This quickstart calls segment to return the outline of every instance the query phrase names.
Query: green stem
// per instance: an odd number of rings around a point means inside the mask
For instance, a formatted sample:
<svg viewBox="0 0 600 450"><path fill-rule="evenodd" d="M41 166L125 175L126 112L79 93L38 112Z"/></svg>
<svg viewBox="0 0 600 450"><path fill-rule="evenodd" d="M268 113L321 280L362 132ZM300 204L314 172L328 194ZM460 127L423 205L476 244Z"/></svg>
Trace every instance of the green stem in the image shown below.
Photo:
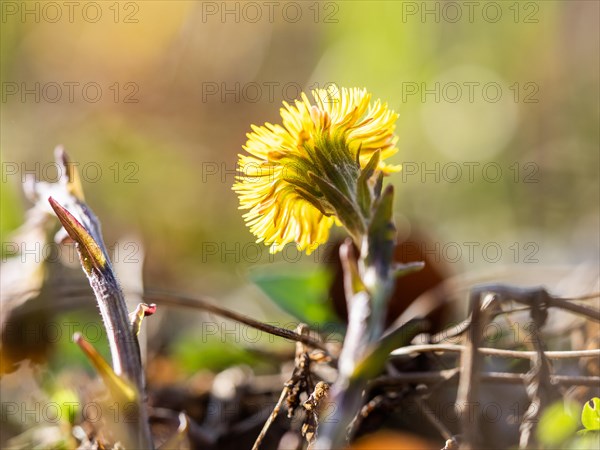
<svg viewBox="0 0 600 450"><path fill-rule="evenodd" d="M331 390L330 397L335 406L333 415L323 426L314 449L325 450L343 448L347 441L348 428L363 404L363 392L369 380L358 373L357 369L362 361L367 357L369 350L376 346L383 334L388 300L393 284L390 275L386 274L382 277L379 268L380 264L375 265L369 262L375 260L368 254L362 254L360 264L352 268L351 244L347 242L339 249L344 271L345 287L348 309L348 325L342 351L338 363L338 377ZM366 288L355 293L353 286L358 281ZM359 277L353 280L353 275ZM368 250L366 244L363 249Z"/></svg>

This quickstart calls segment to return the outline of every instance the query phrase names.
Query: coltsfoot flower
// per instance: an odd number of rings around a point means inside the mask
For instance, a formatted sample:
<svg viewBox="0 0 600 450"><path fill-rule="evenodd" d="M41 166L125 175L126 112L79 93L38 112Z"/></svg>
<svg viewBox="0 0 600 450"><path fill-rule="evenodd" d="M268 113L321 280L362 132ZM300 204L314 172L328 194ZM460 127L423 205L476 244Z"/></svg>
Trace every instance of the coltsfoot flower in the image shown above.
<svg viewBox="0 0 600 450"><path fill-rule="evenodd" d="M371 95L364 89L339 89L332 87L328 89L319 89L312 92L315 102L313 106L305 94L292 105L284 102L280 112L283 125L267 123L261 127L253 125L244 148L248 154L239 154L239 175L233 189L239 196L240 208L249 210L242 216L257 240L271 246L271 253L279 252L287 243L295 242L299 250L304 250L309 254L328 239L330 227L334 224L343 225L354 238L364 231L368 220L362 187L369 180L400 170L400 166L386 165L383 161L397 152L394 132L397 115L379 100L371 104ZM372 195L374 187L372 180L368 188Z"/></svg>

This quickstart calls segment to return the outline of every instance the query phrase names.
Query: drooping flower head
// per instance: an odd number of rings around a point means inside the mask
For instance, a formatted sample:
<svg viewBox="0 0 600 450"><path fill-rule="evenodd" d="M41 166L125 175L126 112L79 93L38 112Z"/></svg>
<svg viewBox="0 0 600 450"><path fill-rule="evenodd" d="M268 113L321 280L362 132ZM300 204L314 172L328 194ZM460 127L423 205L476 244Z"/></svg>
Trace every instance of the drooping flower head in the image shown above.
<svg viewBox="0 0 600 450"><path fill-rule="evenodd" d="M378 188L372 182L383 174L399 171L401 167L387 165L382 161L397 152L394 132L397 115L379 100L371 103L371 95L364 89L339 89L332 86L327 89L317 89L312 92L315 102L313 106L305 94L292 105L284 102L280 112L283 125L267 123L261 127L253 125L244 148L248 154L239 154L239 174L233 189L239 196L241 209L248 209L243 218L258 241L270 246L273 254L291 242L295 242L299 250L305 250L308 254L327 240L331 226L335 223L343 225L353 236L363 231L366 225L365 202L361 200L368 180L371 191Z"/></svg>

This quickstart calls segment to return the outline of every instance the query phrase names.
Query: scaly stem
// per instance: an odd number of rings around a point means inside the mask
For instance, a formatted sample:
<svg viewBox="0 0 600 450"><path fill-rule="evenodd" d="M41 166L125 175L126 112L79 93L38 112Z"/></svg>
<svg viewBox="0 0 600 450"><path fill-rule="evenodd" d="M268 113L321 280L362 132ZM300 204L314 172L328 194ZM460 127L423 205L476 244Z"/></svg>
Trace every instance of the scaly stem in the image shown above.
<svg viewBox="0 0 600 450"><path fill-rule="evenodd" d="M130 431L135 434L132 445L136 448L148 449L153 448L148 414L145 404L145 383L138 342L132 331L124 296L112 272L101 274L94 269L88 278L97 300L106 330L112 358L112 366L115 373L123 376L133 383L137 391L137 418L132 422Z"/></svg>
<svg viewBox="0 0 600 450"><path fill-rule="evenodd" d="M361 258L361 263L353 268L351 258L351 245L348 241L339 249L344 269L345 287L348 309L348 327L338 365L339 375L331 390L330 399L335 405L333 416L323 427L315 448L322 450L340 448L344 447L348 437L346 431L363 404L363 392L369 380L364 376L357 373L357 368L380 339L383 333L387 302L392 285L390 276L380 277L377 268L369 263L370 259L364 254ZM366 289L355 293L352 284L361 283ZM353 272L359 279L352 279Z"/></svg>
<svg viewBox="0 0 600 450"><path fill-rule="evenodd" d="M112 358L113 369L117 375L124 375L139 387L143 387L143 376L140 369L141 361L137 343L132 333L123 295L111 271L102 275L93 269L89 277L89 281L96 297L106 330Z"/></svg>
<svg viewBox="0 0 600 450"><path fill-rule="evenodd" d="M135 403L135 417L127 417L129 432L134 436L123 436L127 448L153 448L147 412L145 406L145 385L138 342L132 330L123 293L117 282L100 233L100 228L98 220L91 210L79 199L70 199L70 208L73 214L51 197L49 201L57 216L71 239L75 241L83 269L94 292L104 323L111 352L114 373L126 379L136 390ZM131 411L127 404L125 411Z"/></svg>
<svg viewBox="0 0 600 450"><path fill-rule="evenodd" d="M343 447L347 440L347 428L360 410L363 391L367 384L371 373L383 368L387 355L382 355L376 349L384 349L381 339L383 334L388 303L393 287L392 267L396 233L392 219L393 213L393 187L389 186L379 195L378 189L370 189L366 179L358 182L360 197L364 199L361 210L367 226L357 243L361 248L359 260L353 253L352 244L348 241L340 247L340 255L344 276L344 289L348 307L348 327L338 365L338 378L332 388L330 396L336 406L332 419L325 424L315 447L322 450ZM376 154L369 166L376 166L379 154ZM370 365L374 367L365 370Z"/></svg>

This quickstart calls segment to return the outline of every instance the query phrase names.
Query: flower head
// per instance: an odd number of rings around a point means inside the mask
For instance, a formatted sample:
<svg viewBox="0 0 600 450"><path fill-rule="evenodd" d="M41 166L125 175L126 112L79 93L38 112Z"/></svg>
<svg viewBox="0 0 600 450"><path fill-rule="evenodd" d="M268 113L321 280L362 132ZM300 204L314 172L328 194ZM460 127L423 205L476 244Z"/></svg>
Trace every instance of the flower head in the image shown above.
<svg viewBox="0 0 600 450"><path fill-rule="evenodd" d="M239 154L239 175L233 189L239 196L241 209L248 209L243 218L258 241L271 246L273 253L281 250L287 243L295 242L298 248L309 253L327 240L331 226L335 223L344 225L353 236L364 229L367 218L361 208L360 196L361 174L368 170L367 178L376 173L386 174L400 170L399 166L388 166L382 161L397 152L394 130L397 115L378 100L371 104L371 95L363 89L319 89L312 92L315 102L313 106L305 94L292 105L284 102L281 109L282 125L267 123L260 127L253 125L244 148L248 154Z"/></svg>

